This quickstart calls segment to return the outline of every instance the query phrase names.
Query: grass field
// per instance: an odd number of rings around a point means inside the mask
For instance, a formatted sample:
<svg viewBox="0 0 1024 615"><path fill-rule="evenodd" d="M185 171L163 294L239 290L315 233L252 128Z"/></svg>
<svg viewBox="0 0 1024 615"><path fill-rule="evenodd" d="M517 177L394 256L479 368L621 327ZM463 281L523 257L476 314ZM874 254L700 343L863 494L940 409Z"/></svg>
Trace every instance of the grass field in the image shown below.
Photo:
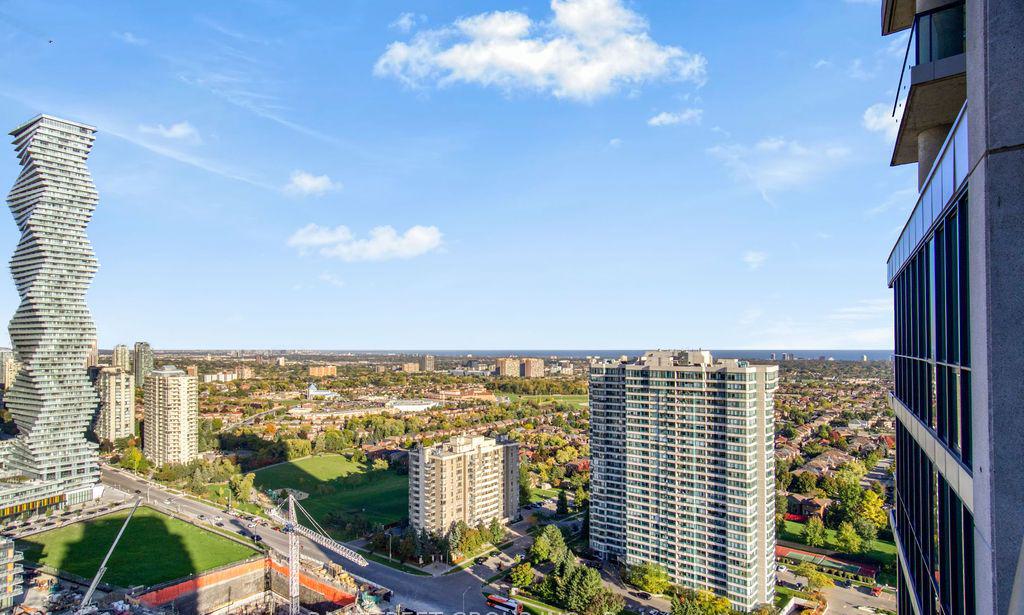
<svg viewBox="0 0 1024 615"><path fill-rule="evenodd" d="M896 562L896 547L894 543L876 539L872 544L872 548L858 557L872 561L882 565ZM779 534L778 538L792 542L804 544L803 533L804 524L792 521L785 521L785 531ZM836 532L831 529L826 529L826 536L824 548L839 551L836 541Z"/></svg>
<svg viewBox="0 0 1024 615"><path fill-rule="evenodd" d="M587 394L579 395L522 395L500 392L494 392L497 397L508 397L510 401L523 400L521 401L534 400L541 402L549 401L552 402L562 402L577 405L586 405L589 399Z"/></svg>
<svg viewBox="0 0 1024 615"><path fill-rule="evenodd" d="M399 475L393 471L368 471L364 465L355 463L340 455L326 455L306 458L269 467L256 471L255 485L262 490L286 487L303 491L309 494L309 498L301 500L301 505L322 524L329 513L344 513L361 515L371 523L392 523L405 518L408 511L408 477ZM365 484L350 486L341 484L336 480L358 474L370 474Z"/></svg>
<svg viewBox="0 0 1024 615"><path fill-rule="evenodd" d="M549 498L557 498L559 490L555 489L548 489L532 488L531 490L530 503L535 503L543 501Z"/></svg>
<svg viewBox="0 0 1024 615"><path fill-rule="evenodd" d="M108 563L104 581L118 586L152 585L248 558L256 554L254 550L216 534L167 516L143 506L136 512ZM17 541L17 547L24 551L25 559L91 579L122 524L127 512L122 511L39 534Z"/></svg>
<svg viewBox="0 0 1024 615"><path fill-rule="evenodd" d="M206 491L202 498L223 507L230 503L234 508L240 510L253 514L261 514L262 510L259 506L250 502L240 502L236 499L232 498L230 488L225 482L221 484L211 484L206 486Z"/></svg>

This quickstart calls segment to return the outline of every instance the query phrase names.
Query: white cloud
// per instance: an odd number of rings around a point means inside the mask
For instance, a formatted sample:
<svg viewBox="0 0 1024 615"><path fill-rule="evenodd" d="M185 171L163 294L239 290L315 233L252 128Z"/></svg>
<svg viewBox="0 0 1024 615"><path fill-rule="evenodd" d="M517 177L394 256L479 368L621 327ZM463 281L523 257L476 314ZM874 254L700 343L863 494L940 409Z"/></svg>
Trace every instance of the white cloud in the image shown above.
<svg viewBox="0 0 1024 615"><path fill-rule="evenodd" d="M766 202L773 204L771 194L800 187L818 179L831 171L850 154L847 148L835 145L824 145L806 146L798 142L779 138L768 138L751 145L732 144L716 146L709 149L709 153L722 161L738 179L751 183L759 191Z"/></svg>
<svg viewBox="0 0 1024 615"><path fill-rule="evenodd" d="M828 315L829 320L852 321L876 320L878 319L891 317L893 309L892 299L877 299L861 300L854 305L836 309Z"/></svg>
<svg viewBox="0 0 1024 615"><path fill-rule="evenodd" d="M366 261L380 261L398 259L408 259L428 253L441 247L443 235L436 226L412 226L400 235L392 226L380 226L373 228L367 238L357 238L346 226L324 227L311 223L292 234L286 243L291 247L297 248L302 254L314 250L322 256L332 258L337 258L347 262Z"/></svg>
<svg viewBox="0 0 1024 615"><path fill-rule="evenodd" d="M883 133L889 142L895 142L899 125L897 120L893 115L891 105L884 103L876 103L865 110L862 117L862 124L864 128L870 131Z"/></svg>
<svg viewBox="0 0 1024 615"><path fill-rule="evenodd" d="M623 87L633 88L655 80L681 80L702 84L706 78L706 57L675 46L659 44L650 37L647 23L640 15L625 7L620 0L551 0L552 17L547 21L534 21L524 13L513 11L494 11L459 19L449 27L419 32L409 42L392 42L374 66L378 77L394 77L412 88L432 81L441 86L459 82L498 87L507 91L523 89L549 93L559 98L587 101L612 93Z"/></svg>
<svg viewBox="0 0 1024 615"><path fill-rule="evenodd" d="M115 32L113 35L124 43L132 45L140 46L148 44L148 40L137 36L131 32L126 31L124 32Z"/></svg>
<svg viewBox="0 0 1024 615"><path fill-rule="evenodd" d="M336 182L326 175L314 175L306 171L296 170L291 174L289 183L284 187L284 191L288 194L295 196L321 196L331 191L341 189L342 186L340 182Z"/></svg>
<svg viewBox="0 0 1024 615"><path fill-rule="evenodd" d="M823 59L818 59L813 66L814 69L819 69L831 66L833 64L829 60Z"/></svg>
<svg viewBox="0 0 1024 615"><path fill-rule="evenodd" d="M615 149L619 148L622 144L622 138L613 138L609 140L608 145L609 148Z"/></svg>
<svg viewBox="0 0 1024 615"><path fill-rule="evenodd" d="M402 12L395 20L389 24L390 28L396 29L402 32L407 33L420 23L426 21L426 16L410 12Z"/></svg>
<svg viewBox="0 0 1024 615"><path fill-rule="evenodd" d="M858 80L865 81L872 79L875 75L873 71L866 68L863 61L859 58L855 58L851 63L848 69L847 73L850 78Z"/></svg>
<svg viewBox="0 0 1024 615"><path fill-rule="evenodd" d="M678 112L662 112L650 118L647 122L648 125L655 127L682 124L691 125L700 124L703 113L703 109L688 108Z"/></svg>
<svg viewBox="0 0 1024 615"><path fill-rule="evenodd" d="M743 254L742 261L752 270L757 270L763 266L767 259L767 254L759 251L748 251Z"/></svg>
<svg viewBox="0 0 1024 615"><path fill-rule="evenodd" d="M187 141L196 143L201 142L201 138L197 130L188 121L182 121L166 126L159 124L154 126L144 125L139 125L139 131L145 134L153 134L168 139Z"/></svg>
<svg viewBox="0 0 1024 615"><path fill-rule="evenodd" d="M331 286L339 288L344 287L345 285L344 281L339 277L332 273L324 272L318 276L319 280Z"/></svg>
<svg viewBox="0 0 1024 615"><path fill-rule="evenodd" d="M913 187L909 187L893 191L884 201L866 211L869 216L874 216L892 210L904 209L908 214L910 209L915 204L918 193L917 189Z"/></svg>

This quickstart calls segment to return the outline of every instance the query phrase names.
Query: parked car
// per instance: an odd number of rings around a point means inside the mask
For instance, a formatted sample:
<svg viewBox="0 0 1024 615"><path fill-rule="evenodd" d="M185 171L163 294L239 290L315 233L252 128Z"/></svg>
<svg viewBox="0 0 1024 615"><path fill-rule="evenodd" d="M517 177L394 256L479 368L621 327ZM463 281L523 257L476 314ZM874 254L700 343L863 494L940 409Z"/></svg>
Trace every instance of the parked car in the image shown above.
<svg viewBox="0 0 1024 615"><path fill-rule="evenodd" d="M788 568L784 565L780 564L777 567L777 571L780 572L787 572Z"/></svg>
<svg viewBox="0 0 1024 615"><path fill-rule="evenodd" d="M479 565L485 563L489 557L485 556L480 556L475 559L475 564Z"/></svg>
<svg viewBox="0 0 1024 615"><path fill-rule="evenodd" d="M260 542L263 540L261 535L257 534L253 536L253 540L256 542Z"/></svg>
<svg viewBox="0 0 1024 615"><path fill-rule="evenodd" d="M650 600L652 596L651 595L650 593L643 591L636 591L638 592L634 592L634 595L639 598L643 600Z"/></svg>

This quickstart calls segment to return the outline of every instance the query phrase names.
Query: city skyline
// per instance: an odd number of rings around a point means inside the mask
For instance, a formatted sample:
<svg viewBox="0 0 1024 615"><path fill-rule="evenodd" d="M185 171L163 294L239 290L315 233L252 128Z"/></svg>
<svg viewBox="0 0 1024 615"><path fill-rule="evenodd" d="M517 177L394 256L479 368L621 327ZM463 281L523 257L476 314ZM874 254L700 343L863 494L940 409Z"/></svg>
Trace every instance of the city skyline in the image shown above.
<svg viewBox="0 0 1024 615"><path fill-rule="evenodd" d="M882 173L888 141L884 108L906 44L877 40L877 5L855 2L800 3L781 12L765 6L728 21L708 8L597 1L606 21L599 40L589 40L572 20L574 1L493 7L513 11L485 17L478 6L432 3L403 6L311 7L303 14L267 5L236 16L215 8L189 13L126 5L56 10L45 35L30 24L41 9L28 4L7 8L0 28L20 54L0 104L10 126L42 110L94 124L100 132L93 168L103 207L90 230L104 267L89 294L103 348L145 338L157 348L207 347L416 348L501 347L749 347L890 348L892 319L882 259L903 222L913 188L912 169ZM525 75L484 63L476 74L445 64L446 50L487 41L486 27L504 20L528 46L570 44L587 67L623 40L643 42L641 55L590 84L572 84L562 63ZM660 299L644 305L649 318L626 322L593 338L603 311L650 291ZM774 32L757 75L749 73L749 56L730 42L732 36L758 37ZM693 286L727 306L695 319L682 308ZM511 293L528 291L533 302L492 324ZM605 271L571 266L616 254ZM10 288L0 293L0 308L12 312L17 299ZM57 75L67 85L58 90L40 75ZM149 79L147 89L133 86L140 73ZM851 32L837 42L829 31Z"/></svg>

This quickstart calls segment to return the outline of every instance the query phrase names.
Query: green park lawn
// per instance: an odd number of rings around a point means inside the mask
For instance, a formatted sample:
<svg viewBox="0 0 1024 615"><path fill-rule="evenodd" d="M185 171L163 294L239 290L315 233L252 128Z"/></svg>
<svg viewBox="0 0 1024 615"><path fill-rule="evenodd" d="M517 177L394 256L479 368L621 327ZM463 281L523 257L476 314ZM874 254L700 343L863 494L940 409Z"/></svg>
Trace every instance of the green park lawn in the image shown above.
<svg viewBox="0 0 1024 615"><path fill-rule="evenodd" d="M877 539L872 544L872 548L859 556L853 556L854 559L858 558L874 562L881 565L894 563L896 559L896 547L894 543ZM778 535L779 539L801 544L805 544L803 536L804 524L793 521L786 521L784 531ZM836 542L836 531L827 528L824 548L840 551Z"/></svg>
<svg viewBox="0 0 1024 615"><path fill-rule="evenodd" d="M494 394L499 397L508 397L510 401L523 400L521 401L534 400L541 402L562 402L577 405L586 405L589 401L589 397L587 394L579 395L563 395L559 394L541 395L523 395L510 393L506 393L498 391Z"/></svg>
<svg viewBox="0 0 1024 615"><path fill-rule="evenodd" d="M103 582L124 587L139 585L149 586L245 559L256 554L255 550L221 536L145 507L140 507L136 512L111 557ZM128 511L120 511L108 515L30 536L17 541L17 548L23 550L25 559L91 579L123 523Z"/></svg>
<svg viewBox="0 0 1024 615"><path fill-rule="evenodd" d="M230 504L233 508L252 514L262 514L262 509L257 505L250 502L241 502L233 498L231 492L230 488L227 483L207 484L205 492L201 497L222 507L226 507Z"/></svg>
<svg viewBox="0 0 1024 615"><path fill-rule="evenodd" d="M324 455L311 457L272 466L256 471L255 486L262 490L286 487L309 493L309 497L300 501L301 505L322 524L329 513L360 515L371 523L387 524L402 520L408 514L408 477L389 470L373 471L340 455ZM366 483L355 485L344 485L337 480L359 474L368 474Z"/></svg>

